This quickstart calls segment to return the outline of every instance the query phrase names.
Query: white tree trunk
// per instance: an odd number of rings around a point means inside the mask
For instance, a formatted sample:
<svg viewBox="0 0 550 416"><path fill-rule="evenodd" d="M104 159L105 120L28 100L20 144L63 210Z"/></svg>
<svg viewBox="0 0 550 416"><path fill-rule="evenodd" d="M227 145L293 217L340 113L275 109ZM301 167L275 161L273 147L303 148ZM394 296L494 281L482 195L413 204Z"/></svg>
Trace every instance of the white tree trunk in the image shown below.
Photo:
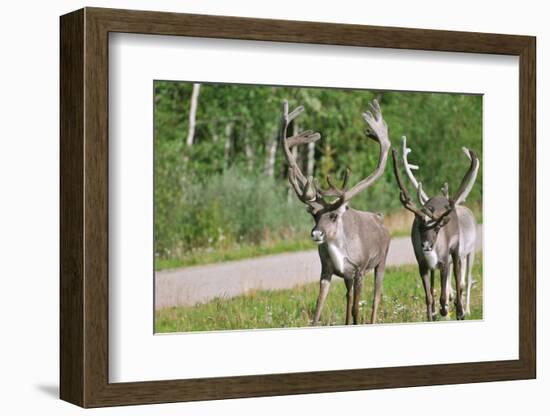
<svg viewBox="0 0 550 416"><path fill-rule="evenodd" d="M277 144L277 137L275 136L276 137L272 137L267 146L267 155L265 169L266 174L269 178L274 176L274 168L276 156Z"/></svg>
<svg viewBox="0 0 550 416"><path fill-rule="evenodd" d="M247 171L252 172L254 164L254 157L252 149L248 141L248 139L245 143L245 153L247 160Z"/></svg>
<svg viewBox="0 0 550 416"><path fill-rule="evenodd" d="M250 142L249 134L250 130L250 125L247 124L244 131L243 138L245 150L245 154L247 161L247 171L252 172L254 164L254 153L251 145Z"/></svg>
<svg viewBox="0 0 550 416"><path fill-rule="evenodd" d="M277 144L279 140L279 135L277 132L273 132L273 133L267 144L267 156L265 160L265 172L268 177L271 178L275 175L275 157L277 154Z"/></svg>
<svg viewBox="0 0 550 416"><path fill-rule="evenodd" d="M227 123L225 129L225 133L226 137L224 147L224 168L226 169L230 166L230 161L229 161L232 144L232 132L233 124L231 123Z"/></svg>
<svg viewBox="0 0 550 416"><path fill-rule="evenodd" d="M194 137L196 124L196 113L198 105L198 98L199 98L201 83L194 83L193 86L190 104L188 133L186 141L187 146L192 146L194 141Z"/></svg>

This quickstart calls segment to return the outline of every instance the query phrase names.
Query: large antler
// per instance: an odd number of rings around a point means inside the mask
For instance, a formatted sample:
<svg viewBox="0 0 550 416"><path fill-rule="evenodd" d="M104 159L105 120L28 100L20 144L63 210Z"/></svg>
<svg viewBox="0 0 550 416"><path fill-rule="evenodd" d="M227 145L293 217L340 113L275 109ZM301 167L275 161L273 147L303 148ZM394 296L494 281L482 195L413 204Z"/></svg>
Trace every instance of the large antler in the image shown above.
<svg viewBox="0 0 550 416"><path fill-rule="evenodd" d="M350 170L346 170L342 187L335 186L331 178L327 176L327 182L331 188L327 191L322 191L323 195L337 196L339 198L331 204L331 210L349 201L358 194L373 184L383 173L387 162L387 158L390 147L390 143L387 124L383 118L379 104L375 98L369 105L369 111L363 112L363 117L368 125L367 136L380 144L380 155L376 169L366 178L359 182L350 189L347 189L347 183Z"/></svg>
<svg viewBox="0 0 550 416"><path fill-rule="evenodd" d="M291 147L320 140L320 134L309 130L287 138L287 132L289 124L304 111L303 106L299 106L289 114L287 100L283 104L283 125L281 131L281 140L285 156L289 166L289 181L301 201L311 206L316 210L323 209L328 211L333 210L346 203L359 193L370 186L382 175L386 165L390 144L387 125L382 116L381 110L377 100L369 104L369 111L364 112L363 116L368 125L367 136L380 144L380 155L377 167L369 176L358 183L352 188L348 190L349 169L346 169L341 187L336 186L329 175L326 179L330 189L323 190L315 180L311 177L306 178L301 171L291 151ZM333 202L327 203L323 197L337 197Z"/></svg>
<svg viewBox="0 0 550 416"><path fill-rule="evenodd" d="M448 189L448 185L446 182L441 190L444 196L456 205L464 203L472 189L476 179L479 167L479 160L473 151L464 147L463 146L462 150L470 160L471 164L457 192L453 198L449 198ZM402 138L402 156L406 173L417 192L417 197L421 204L425 204L429 198L422 188L422 183L417 181L412 171L413 170L418 170L419 166L408 163L408 155L411 151L411 149L407 147L405 135Z"/></svg>
<svg viewBox="0 0 550 416"><path fill-rule="evenodd" d="M455 204L460 204L464 202L471 191L475 182L479 168L479 160L477 156L473 150L463 147L462 150L471 161L470 166L463 179L453 199Z"/></svg>
<svg viewBox="0 0 550 416"><path fill-rule="evenodd" d="M392 153L394 175L400 190L400 200L404 208L412 212L417 216L423 218L427 217L437 223L444 219L454 208L454 203L451 199L449 202L449 208L444 212L442 214L436 215L431 211L422 207L423 208L418 208L411 198L406 188L403 183L399 170L399 164L397 155L397 151L393 148ZM417 191L421 192L421 182Z"/></svg>
<svg viewBox="0 0 550 416"><path fill-rule="evenodd" d="M402 157L405 170L409 179L417 191L417 195L420 203L425 204L429 199L429 198L422 188L422 184L416 180L412 170L418 170L420 166L411 164L408 161L408 154L413 151L407 147L406 140L406 136L402 136Z"/></svg>
<svg viewBox="0 0 550 416"><path fill-rule="evenodd" d="M290 123L300 115L304 110L303 106L299 106L289 114L288 109L288 103L285 99L283 103L283 115L281 133L281 142L286 159L289 165L288 173L289 175L289 181L294 190L301 201L306 204L317 210L324 207L322 200L319 200L317 193L312 177L306 178L299 167L291 151L292 147L307 143L315 142L321 138L319 133L308 130L300 133L291 137L287 137L287 133Z"/></svg>

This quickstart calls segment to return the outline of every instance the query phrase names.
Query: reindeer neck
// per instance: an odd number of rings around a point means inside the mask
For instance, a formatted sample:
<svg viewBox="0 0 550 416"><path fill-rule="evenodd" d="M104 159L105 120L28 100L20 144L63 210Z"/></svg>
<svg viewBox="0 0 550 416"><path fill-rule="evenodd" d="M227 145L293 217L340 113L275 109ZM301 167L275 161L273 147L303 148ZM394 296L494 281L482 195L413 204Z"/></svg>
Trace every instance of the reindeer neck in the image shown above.
<svg viewBox="0 0 550 416"><path fill-rule="evenodd" d="M346 236L343 224L339 230L336 238L332 242L327 242L328 252L331 260L336 271L342 274L345 273L346 265L350 265L355 268L356 265L351 260L349 253L348 244L348 240Z"/></svg>

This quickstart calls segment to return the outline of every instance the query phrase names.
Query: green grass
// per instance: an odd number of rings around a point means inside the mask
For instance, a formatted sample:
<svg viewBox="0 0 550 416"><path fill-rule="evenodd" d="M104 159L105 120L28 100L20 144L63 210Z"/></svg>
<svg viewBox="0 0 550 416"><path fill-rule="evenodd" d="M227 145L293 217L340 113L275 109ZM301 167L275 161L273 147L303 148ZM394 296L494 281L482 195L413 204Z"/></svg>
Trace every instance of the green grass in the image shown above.
<svg viewBox="0 0 550 416"><path fill-rule="evenodd" d="M309 239L301 239L282 240L266 243L260 245L250 244L244 244L221 248L196 250L188 253L183 257L179 258L169 258L167 259L157 258L155 262L155 270L160 270L171 269L196 265L216 263L257 257L266 255L297 251L316 249L316 245Z"/></svg>
<svg viewBox="0 0 550 416"><path fill-rule="evenodd" d="M252 291L244 295L228 299L216 299L208 303L189 307L174 307L155 311L155 333L176 332L245 329L303 327L310 324L318 292L318 282L289 289L272 291ZM426 321L424 292L416 265L392 267L386 270L383 295L379 310L377 323L390 323L421 322ZM342 279L335 277L322 314L321 325L342 325L345 320L345 286ZM482 257L477 255L473 273L475 283L472 289L471 314L467 319L482 319ZM365 276L361 310L361 323L368 323L372 303L373 287L372 273ZM439 278L436 277L436 304L438 310L439 302ZM455 319L454 302L450 303L450 319Z"/></svg>

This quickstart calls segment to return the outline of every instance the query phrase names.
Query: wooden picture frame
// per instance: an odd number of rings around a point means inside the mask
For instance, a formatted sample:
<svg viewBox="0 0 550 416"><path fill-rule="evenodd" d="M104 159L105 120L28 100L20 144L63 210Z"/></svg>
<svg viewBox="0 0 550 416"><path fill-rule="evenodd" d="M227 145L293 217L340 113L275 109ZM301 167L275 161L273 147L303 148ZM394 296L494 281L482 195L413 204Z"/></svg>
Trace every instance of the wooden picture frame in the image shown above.
<svg viewBox="0 0 550 416"><path fill-rule="evenodd" d="M60 232L60 395L62 399L83 407L92 407L312 393L536 378L536 151L535 147L536 109L536 41L534 37L524 36L381 27L140 11L86 8L62 16L60 20L61 105ZM519 360L513 360L296 373L123 383L110 383L108 377L108 139L108 36L110 32L305 43L454 52L512 55L520 57L519 104L520 135L519 150L520 169L519 194L520 270L510 271L519 275Z"/></svg>

